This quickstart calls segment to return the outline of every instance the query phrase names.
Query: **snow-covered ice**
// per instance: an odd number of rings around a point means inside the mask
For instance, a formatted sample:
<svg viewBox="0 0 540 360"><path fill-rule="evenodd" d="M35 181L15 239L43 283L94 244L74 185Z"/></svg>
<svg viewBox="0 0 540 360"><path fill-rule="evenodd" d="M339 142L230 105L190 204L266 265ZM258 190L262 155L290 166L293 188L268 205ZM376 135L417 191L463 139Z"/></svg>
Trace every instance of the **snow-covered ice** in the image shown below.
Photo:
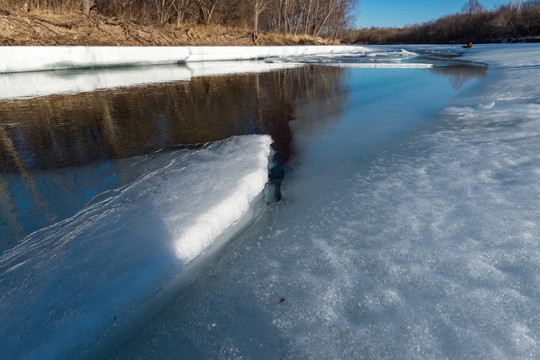
<svg viewBox="0 0 540 360"><path fill-rule="evenodd" d="M402 68L432 68L434 64L422 63L401 63L396 63L341 63L327 64L329 65L343 67L371 68L393 68L397 69Z"/></svg>
<svg viewBox="0 0 540 360"><path fill-rule="evenodd" d="M141 47L0 47L0 101L19 98L83 92L177 81L187 81L195 77L204 76L262 72L298 66L311 60L341 67L350 66L372 68L424 68L433 66L428 63L401 63L402 58L415 57L419 54L401 49L379 51L359 46L272 46L268 47L159 47L155 48ZM344 54L354 59L355 63L343 63ZM359 56L370 59L368 63L357 63ZM341 59L340 63L331 62L337 58Z"/></svg>
<svg viewBox="0 0 540 360"><path fill-rule="evenodd" d="M0 101L28 97L46 96L56 94L72 94L124 87L129 87L179 81L188 81L195 77L266 72L279 69L290 68L301 65L293 63L270 63L262 61L222 61L218 62L195 62L177 65L133 66L94 69L89 71L73 70L10 73L0 74Z"/></svg>
<svg viewBox="0 0 540 360"><path fill-rule="evenodd" d="M402 136L373 147L361 160L345 158L315 175L297 163L294 175L283 179L283 201L272 206L263 218L228 246L218 263L200 278L138 336L116 354L116 358L173 358L180 353L184 358L355 359L540 359L540 94L538 69L540 56L539 45L477 45L462 58L490 64L489 77L464 90L437 113L436 120ZM315 151L323 135L317 133L306 151ZM441 47L410 47L409 51L437 50ZM457 47L441 49L459 51Z"/></svg>
<svg viewBox="0 0 540 360"><path fill-rule="evenodd" d="M198 150L180 150L131 159L149 170L122 188L101 194L74 216L33 234L0 256L0 347L5 358L93 358L102 356L133 335L112 357L117 359L230 358L283 359L539 359L540 355L540 105L539 45L476 45L464 52L463 60L489 64L488 77L461 89L449 103L440 106L437 91L430 88L411 101L406 112L391 97L399 97L399 76L365 89L367 105L352 97L350 107L361 106L372 122L354 127L362 136L343 128L344 114L299 108L291 127L299 155L283 182L283 199L257 216L267 175L270 140L267 136L236 137ZM386 46L364 50L362 63L370 64L370 58L388 58L379 63L413 64L427 53L437 55L463 52L458 46ZM351 82L371 71L402 72L441 71L433 69L364 69L352 57L293 53L271 63L303 62L327 65L342 62ZM320 122L329 126L320 130L316 121L299 121L301 111L327 118ZM334 149L328 154L328 138L347 131L351 134L333 139ZM135 332L172 299L169 305L135 336ZM253 220L251 226L224 247L220 246Z"/></svg>
<svg viewBox="0 0 540 360"><path fill-rule="evenodd" d="M93 358L102 356L102 351L136 331L139 325L156 313L179 288L189 283L222 245L253 220L263 208L263 190L267 182L271 140L269 136L250 135L233 138L195 150L162 151L123 165L148 169L146 173L122 188L106 192L98 196L74 216L30 235L20 244L0 255L0 346L3 359L54 359Z"/></svg>
<svg viewBox="0 0 540 360"><path fill-rule="evenodd" d="M254 60L267 58L325 54L360 53L368 50L359 46L347 46L229 46L207 47L203 46L165 47L160 47L68 46L29 47L19 46L0 46L0 73L86 68L126 66L158 65L208 61Z"/></svg>

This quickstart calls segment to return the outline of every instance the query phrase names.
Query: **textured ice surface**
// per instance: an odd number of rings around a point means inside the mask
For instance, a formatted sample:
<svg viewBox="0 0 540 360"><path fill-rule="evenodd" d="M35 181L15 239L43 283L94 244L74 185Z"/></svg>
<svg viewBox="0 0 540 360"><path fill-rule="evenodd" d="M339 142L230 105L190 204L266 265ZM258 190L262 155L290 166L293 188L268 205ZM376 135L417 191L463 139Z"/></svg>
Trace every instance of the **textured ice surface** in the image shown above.
<svg viewBox="0 0 540 360"><path fill-rule="evenodd" d="M347 67L368 68L397 68L395 69L404 68L431 68L434 64L422 63L400 63L398 62L394 63L390 62L388 63L364 63L350 64L352 63L344 64L333 64L331 65L342 67Z"/></svg>
<svg viewBox="0 0 540 360"><path fill-rule="evenodd" d="M178 288L190 282L199 270L221 245L253 219L262 207L261 201L263 189L268 179L268 160L271 140L269 136L239 136L196 150L161 152L136 161L133 165L146 170L138 179L119 189L101 194L73 217L32 234L19 245L5 252L0 258L0 339L1 357L8 359L69 359L82 357L97 358L102 350L137 330L140 323L152 316Z"/></svg>
<svg viewBox="0 0 540 360"><path fill-rule="evenodd" d="M361 52L369 51L365 48L358 46L221 46L207 47L203 46L167 47L160 47L72 46L52 46L36 47L14 46L2 46L0 50L0 73L85 68L140 65L175 64L189 62L213 61L250 60L287 56L300 56L304 55Z"/></svg>
<svg viewBox="0 0 540 360"><path fill-rule="evenodd" d="M292 63L267 63L263 61L221 61L219 62L196 62L180 65L133 67L124 67L78 70L67 70L0 74L0 101L4 100L28 97L48 96L54 94L68 94L87 92L98 90L180 81L188 81L195 77L206 76L266 72L278 69L291 68L300 65Z"/></svg>
<svg viewBox="0 0 540 360"><path fill-rule="evenodd" d="M273 206L262 219L228 247L218 263L118 354L117 358L155 358L364 359L540 359L540 81L538 45L475 45L464 58L491 64L489 77L473 88L465 90L438 114L436 122L378 147L363 161L342 159L331 170L315 175L298 165L297 176L284 178L283 201ZM451 48L423 46L409 51L446 51Z"/></svg>
<svg viewBox="0 0 540 360"><path fill-rule="evenodd" d="M388 47L359 47L351 51L322 52L317 54L307 52L304 54L296 54L292 56L283 55L279 57L266 59L269 62L278 63L289 62L296 63L321 64L333 66L348 67L377 68L427 68L433 65L430 63L422 63L418 61L420 54L397 47L386 46Z"/></svg>

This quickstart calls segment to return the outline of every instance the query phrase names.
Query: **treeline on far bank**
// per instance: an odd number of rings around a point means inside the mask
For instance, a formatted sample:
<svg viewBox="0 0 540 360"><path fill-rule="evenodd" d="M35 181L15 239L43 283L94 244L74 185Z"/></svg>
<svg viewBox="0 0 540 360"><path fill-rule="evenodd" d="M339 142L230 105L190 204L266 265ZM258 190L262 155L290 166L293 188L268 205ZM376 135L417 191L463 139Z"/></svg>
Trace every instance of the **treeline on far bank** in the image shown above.
<svg viewBox="0 0 540 360"><path fill-rule="evenodd" d="M511 2L505 5L501 5L490 11L486 11L483 7L475 11L471 11L449 15L430 22L399 28L366 28L349 31L346 38L349 42L367 44L409 44L430 43L434 44L457 43L466 43L471 42L475 43L504 42L540 41L540 0L530 0L518 4Z"/></svg>
<svg viewBox="0 0 540 360"><path fill-rule="evenodd" d="M270 32L287 35L319 37L335 40L339 40L352 23L354 10L360 0L0 0L0 7L18 7L30 12L43 10L56 12L81 11L87 15L95 13L109 17L115 17L146 25L163 25L188 26L197 24L208 25L219 25L250 30L255 34L262 32Z"/></svg>

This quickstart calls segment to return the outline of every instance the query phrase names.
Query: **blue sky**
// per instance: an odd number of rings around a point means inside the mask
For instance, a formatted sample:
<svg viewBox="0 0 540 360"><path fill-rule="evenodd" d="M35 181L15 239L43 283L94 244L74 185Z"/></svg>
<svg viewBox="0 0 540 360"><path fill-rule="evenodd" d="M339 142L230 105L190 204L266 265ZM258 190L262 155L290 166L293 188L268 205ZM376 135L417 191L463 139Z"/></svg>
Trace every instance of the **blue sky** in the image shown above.
<svg viewBox="0 0 540 360"><path fill-rule="evenodd" d="M382 27L399 27L421 23L436 19L449 14L460 12L467 0L361 0L357 11L356 22L356 27L369 27L373 26ZM479 0L480 3L489 10L493 9L495 5L506 4L511 0Z"/></svg>

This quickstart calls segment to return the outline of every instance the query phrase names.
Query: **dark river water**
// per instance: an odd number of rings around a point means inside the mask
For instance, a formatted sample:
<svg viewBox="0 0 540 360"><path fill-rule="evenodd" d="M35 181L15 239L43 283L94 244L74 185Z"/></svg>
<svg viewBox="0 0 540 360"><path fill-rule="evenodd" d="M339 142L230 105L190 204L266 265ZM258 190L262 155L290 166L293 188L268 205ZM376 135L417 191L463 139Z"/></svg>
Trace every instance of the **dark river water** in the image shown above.
<svg viewBox="0 0 540 360"><path fill-rule="evenodd" d="M448 63L432 69L361 69L311 65L264 73L200 77L189 80L72 94L62 94L0 101L0 253L12 247L32 232L73 215L95 196L105 191L123 186L146 171L132 166L138 157L163 149L183 147L190 148L236 135L253 134L270 134L274 142L277 163L290 170L300 162L306 165L303 170L314 173L322 171L340 158L362 156L373 146L409 130L448 99L454 91L472 79L485 76L486 68ZM278 165L277 177L283 176ZM319 146L309 146L316 141Z"/></svg>

